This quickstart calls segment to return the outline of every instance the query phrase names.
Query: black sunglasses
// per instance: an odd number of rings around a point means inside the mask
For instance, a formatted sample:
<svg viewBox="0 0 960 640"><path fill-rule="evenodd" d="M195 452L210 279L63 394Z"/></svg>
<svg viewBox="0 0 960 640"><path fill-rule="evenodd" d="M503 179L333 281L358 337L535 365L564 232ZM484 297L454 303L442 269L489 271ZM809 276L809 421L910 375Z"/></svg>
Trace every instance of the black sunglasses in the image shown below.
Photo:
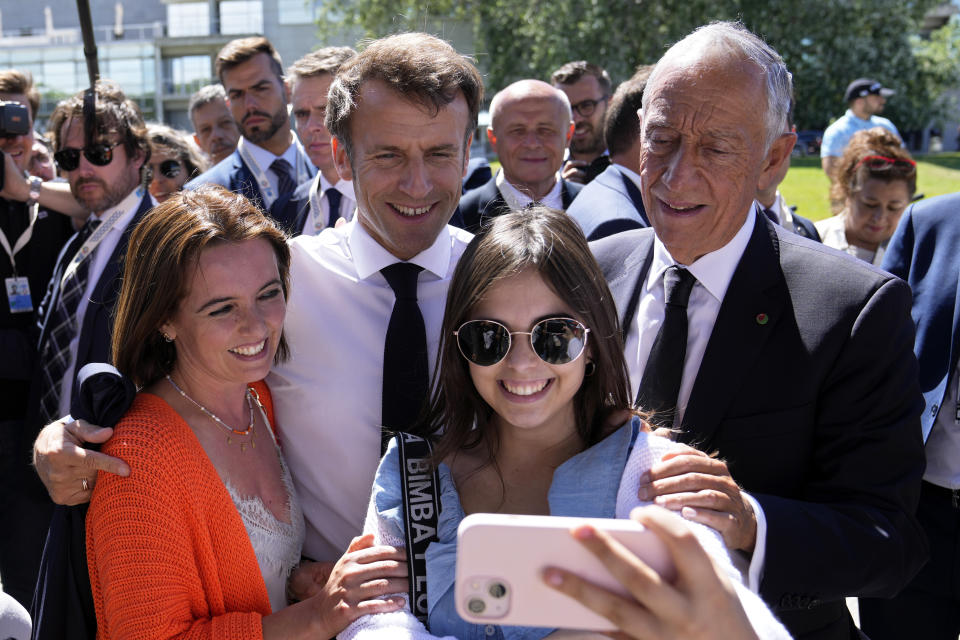
<svg viewBox="0 0 960 640"><path fill-rule="evenodd" d="M172 179L178 177L182 170L182 166L178 160L169 159L160 163L158 167L160 173L167 178ZM149 179L152 179L152 167L148 166Z"/></svg>
<svg viewBox="0 0 960 640"><path fill-rule="evenodd" d="M473 320L465 322L454 332L460 352L466 360L479 366L492 366L505 358L511 348L512 336L520 334L530 336L531 345L537 356L547 364L558 365L569 363L579 358L585 348L589 329L578 321L570 318L557 317L543 319L534 324L528 332L516 331L512 332L501 323L490 320Z"/></svg>
<svg viewBox="0 0 960 640"><path fill-rule="evenodd" d="M54 153L54 159L58 166L64 171L72 171L77 169L79 165L81 153L92 164L96 166L105 166L111 163L113 156L113 149L122 143L117 142L111 144L99 143L88 146L81 149L69 147L60 150Z"/></svg>

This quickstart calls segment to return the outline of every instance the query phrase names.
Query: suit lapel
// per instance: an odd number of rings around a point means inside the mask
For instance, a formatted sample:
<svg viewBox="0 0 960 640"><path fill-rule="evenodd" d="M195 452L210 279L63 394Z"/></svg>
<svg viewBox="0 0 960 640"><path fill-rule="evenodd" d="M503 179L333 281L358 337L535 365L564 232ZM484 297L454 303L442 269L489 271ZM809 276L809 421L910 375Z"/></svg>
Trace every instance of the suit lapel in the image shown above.
<svg viewBox="0 0 960 640"><path fill-rule="evenodd" d="M708 450L722 417L726 415L732 402L749 383L748 374L782 318L782 312L789 307L789 296L779 261L779 242L773 226L764 216L757 216L753 233L725 294L699 369L682 422L680 440L687 442L695 442L704 450Z"/></svg>
<svg viewBox="0 0 960 640"><path fill-rule="evenodd" d="M618 170L616 171L620 176L627 193L636 210L647 226L651 226L650 225L642 200L642 196L640 191L632 180Z"/></svg>

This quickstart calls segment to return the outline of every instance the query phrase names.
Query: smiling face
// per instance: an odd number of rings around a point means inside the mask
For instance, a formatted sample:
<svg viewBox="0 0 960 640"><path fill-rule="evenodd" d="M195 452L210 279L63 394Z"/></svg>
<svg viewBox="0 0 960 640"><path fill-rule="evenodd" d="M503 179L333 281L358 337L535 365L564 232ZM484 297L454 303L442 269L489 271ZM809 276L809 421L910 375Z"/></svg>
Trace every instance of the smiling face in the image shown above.
<svg viewBox="0 0 960 640"><path fill-rule="evenodd" d="M608 102L596 76L586 74L574 83L557 85L567 96L571 105L577 105L588 100L597 102L593 113L588 116L582 116L574 109L573 118L575 129L570 144L572 154L580 154L586 157L595 157L604 152L605 146L603 135L603 124Z"/></svg>
<svg viewBox="0 0 960 640"><path fill-rule="evenodd" d="M34 141L33 134L33 117L26 95L0 92L0 100L16 102L26 107L29 115L30 123L29 129L27 134L9 137L0 137L0 150L10 155L18 168L24 171L28 170Z"/></svg>
<svg viewBox="0 0 960 640"><path fill-rule="evenodd" d="M72 194L81 205L98 215L119 203L137 187L140 181L140 170L143 163L143 156L140 152L136 157L128 158L123 143L113 146L111 162L104 166L93 165L81 152L78 167L72 171L62 171L62 175L69 181ZM83 149L85 144L82 121L71 118L65 122L60 132L61 150L68 148ZM112 133L95 140L96 143L104 143L112 145L120 142L119 135Z"/></svg>
<svg viewBox="0 0 960 640"><path fill-rule="evenodd" d="M151 152L149 166L151 178L149 185L149 192L158 202L162 202L181 189L189 177L185 166L174 153L159 147L154 147ZM172 178L164 174L162 167L171 161L176 163L178 173Z"/></svg>
<svg viewBox="0 0 960 640"><path fill-rule="evenodd" d="M289 120L287 114L288 96L286 86L274 71L272 59L265 53L260 53L222 73L222 81L227 94L229 108L244 137L250 141L279 155L289 146Z"/></svg>
<svg viewBox="0 0 960 640"><path fill-rule="evenodd" d="M262 379L268 373L279 343L285 312L285 302L275 253L269 242L262 237L235 243L221 243L210 246L202 251L188 280L188 292L171 318L160 328L176 345L175 377L193 387L244 384Z"/></svg>
<svg viewBox="0 0 960 640"><path fill-rule="evenodd" d="M671 64L656 75L642 116L640 170L644 204L656 233L676 261L687 264L726 245L743 225L757 191L768 187L775 171L793 139L793 134L785 134L775 140L769 151L764 151L763 111L766 100L762 77L753 63L715 56L704 57L687 64Z"/></svg>
<svg viewBox="0 0 960 640"><path fill-rule="evenodd" d="M352 159L338 139L334 139L334 151L339 175L353 182L357 200L359 222L378 243L399 259L407 260L431 246L452 215L459 201L468 158L469 139L465 140L469 116L467 104L461 94L434 115L431 110L408 100L381 81L371 80L363 85L355 111L351 118Z"/></svg>
<svg viewBox="0 0 960 640"><path fill-rule="evenodd" d="M324 123L327 104L327 94L333 79L332 74L324 73L316 76L298 78L292 88L291 97L293 112L299 138L312 162L330 183L334 183L339 179L332 153L331 136Z"/></svg>
<svg viewBox="0 0 960 640"><path fill-rule="evenodd" d="M846 201L846 214L844 218L845 232L848 243L875 252L880 243L889 239L895 230L901 215L911 200L907 184L904 180L895 180L888 182L874 178L869 178L863 182L861 189L851 194Z"/></svg>
<svg viewBox="0 0 960 640"><path fill-rule="evenodd" d="M514 335L508 356L496 364L484 367L469 363L470 375L477 392L492 409L499 429L521 429L530 432L541 432L563 437L576 432L574 399L582 384L589 350L574 361L561 365L549 365L535 354L528 335ZM535 270L528 270L498 281L490 286L483 298L471 310L467 320L486 319L500 322L512 331L528 332L534 323L548 317L578 318Z"/></svg>
<svg viewBox="0 0 960 640"><path fill-rule="evenodd" d="M497 153L506 179L515 187L535 200L542 198L551 190L556 182L556 175L562 164L564 152L571 135L570 118L565 106L554 90L544 83L537 83L543 87L536 93L529 92L503 96L499 103L488 137Z"/></svg>
<svg viewBox="0 0 960 640"><path fill-rule="evenodd" d="M218 99L195 108L191 116L195 130L194 139L198 146L210 157L214 164L218 163L232 153L236 148L240 133L236 122L226 104L223 100Z"/></svg>

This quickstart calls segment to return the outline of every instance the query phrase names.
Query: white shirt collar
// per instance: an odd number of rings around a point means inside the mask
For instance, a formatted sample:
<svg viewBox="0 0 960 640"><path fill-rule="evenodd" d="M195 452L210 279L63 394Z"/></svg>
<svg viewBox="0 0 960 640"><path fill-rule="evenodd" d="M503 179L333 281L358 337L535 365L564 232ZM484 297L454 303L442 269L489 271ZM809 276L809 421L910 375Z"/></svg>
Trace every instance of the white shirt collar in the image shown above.
<svg viewBox="0 0 960 640"><path fill-rule="evenodd" d="M335 183L331 184L323 175L319 170L317 174L319 192L321 196L328 188L335 188L345 197L355 202L356 198L352 181L340 179Z"/></svg>
<svg viewBox="0 0 960 640"><path fill-rule="evenodd" d="M346 224L345 234L359 279L366 279L383 268L400 261L369 235L369 234L356 218ZM451 247L452 241L449 225L445 225L431 246L407 261L418 265L440 278L446 277L450 264Z"/></svg>
<svg viewBox="0 0 960 640"><path fill-rule="evenodd" d="M297 167L297 145L295 141L291 142L287 149L278 157L271 152L245 138L244 144L260 167L265 171L269 170L273 162L279 158L286 160L295 172Z"/></svg>
<svg viewBox="0 0 960 640"><path fill-rule="evenodd" d="M623 165L618 163L612 163L620 172L628 178L640 189L641 183L641 179L639 175L630 169Z"/></svg>
<svg viewBox="0 0 960 640"><path fill-rule="evenodd" d="M690 265L686 265L691 274L695 276L698 282L717 300L722 301L738 264L753 232L756 221L755 209L751 206L744 223L732 239L724 246L699 258ZM659 238L655 236L653 258L646 285L648 291L658 284L665 270L670 266L677 264Z"/></svg>
<svg viewBox="0 0 960 640"><path fill-rule="evenodd" d="M502 169L497 172L496 184L502 196L510 208L515 210L520 209L532 203L533 199L529 195L522 192L509 182L505 177ZM549 207L557 209L563 209L561 183L558 175L550 192L543 197L539 202Z"/></svg>

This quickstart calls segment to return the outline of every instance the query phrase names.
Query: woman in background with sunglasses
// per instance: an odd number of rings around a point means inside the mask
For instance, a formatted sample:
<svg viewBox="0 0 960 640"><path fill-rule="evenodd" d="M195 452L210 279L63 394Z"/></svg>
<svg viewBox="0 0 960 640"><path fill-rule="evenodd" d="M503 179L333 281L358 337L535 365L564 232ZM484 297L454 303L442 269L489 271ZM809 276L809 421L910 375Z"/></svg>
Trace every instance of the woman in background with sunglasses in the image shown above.
<svg viewBox="0 0 960 640"><path fill-rule="evenodd" d="M610 291L579 227L565 213L538 206L495 218L476 235L459 261L449 289L430 404L415 430L433 443L440 504L435 542L425 551L428 601L428 632L408 609L360 618L339 635L339 639L456 637L461 638L543 638L555 630L472 624L457 616L454 598L454 571L458 525L468 513L493 513L601 517L626 516L635 504L636 486L617 494L628 458L643 471L680 445L652 435L630 407L631 399L617 315ZM376 543L405 547L403 489L396 442L391 442L377 472L364 531L375 534ZM708 540L714 558L735 574L717 533L701 525L694 525ZM758 608L778 627L761 603Z"/></svg>
<svg viewBox="0 0 960 640"><path fill-rule="evenodd" d="M198 152L190 145L188 133L164 125L151 123L147 125L151 153L147 167L147 178L149 182L149 192L160 204L182 188L187 181L206 170L206 163Z"/></svg>
<svg viewBox="0 0 960 640"><path fill-rule="evenodd" d="M824 244L876 265L881 263L886 246L896 227L901 215L912 199L916 189L916 164L897 135L878 127L858 132L852 137L836 169L832 180L831 199L839 213L834 216L814 223Z"/></svg>

